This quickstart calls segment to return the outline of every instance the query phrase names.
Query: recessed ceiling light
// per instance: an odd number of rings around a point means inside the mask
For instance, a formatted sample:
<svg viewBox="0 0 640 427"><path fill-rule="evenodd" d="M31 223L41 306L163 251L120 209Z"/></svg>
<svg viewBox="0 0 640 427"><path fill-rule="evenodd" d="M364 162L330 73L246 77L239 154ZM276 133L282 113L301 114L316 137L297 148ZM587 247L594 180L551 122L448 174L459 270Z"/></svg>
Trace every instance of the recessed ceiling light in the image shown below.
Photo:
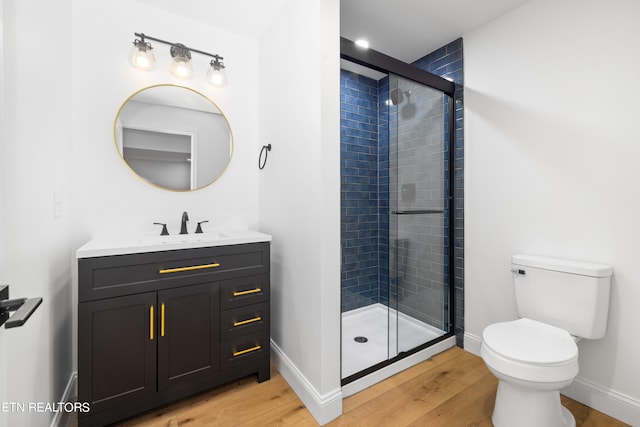
<svg viewBox="0 0 640 427"><path fill-rule="evenodd" d="M355 43L357 46L365 49L369 48L369 44L367 40L361 39L357 40L356 39Z"/></svg>

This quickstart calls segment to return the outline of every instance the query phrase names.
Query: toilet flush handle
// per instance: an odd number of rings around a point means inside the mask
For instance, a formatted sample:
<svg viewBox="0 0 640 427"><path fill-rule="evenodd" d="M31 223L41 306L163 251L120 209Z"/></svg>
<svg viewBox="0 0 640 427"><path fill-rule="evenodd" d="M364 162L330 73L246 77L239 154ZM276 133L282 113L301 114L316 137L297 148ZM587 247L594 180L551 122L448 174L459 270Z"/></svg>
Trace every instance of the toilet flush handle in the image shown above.
<svg viewBox="0 0 640 427"><path fill-rule="evenodd" d="M526 271L522 269L511 269L511 272L517 274L521 275L525 275L526 273Z"/></svg>

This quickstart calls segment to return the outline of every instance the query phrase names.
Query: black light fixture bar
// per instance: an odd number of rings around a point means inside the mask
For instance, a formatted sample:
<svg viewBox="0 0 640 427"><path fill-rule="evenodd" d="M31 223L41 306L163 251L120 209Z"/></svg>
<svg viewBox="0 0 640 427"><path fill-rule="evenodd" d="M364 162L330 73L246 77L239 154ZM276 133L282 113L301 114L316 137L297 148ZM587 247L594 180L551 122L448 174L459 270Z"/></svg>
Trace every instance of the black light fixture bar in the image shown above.
<svg viewBox="0 0 640 427"><path fill-rule="evenodd" d="M185 49L189 51L194 52L214 58L216 61L220 61L224 59L223 57L217 54L213 54L203 51L186 46L179 43L175 43L164 40L147 35L143 33L134 33L135 36L140 37L143 42L145 38L146 39L172 46L181 49Z"/></svg>

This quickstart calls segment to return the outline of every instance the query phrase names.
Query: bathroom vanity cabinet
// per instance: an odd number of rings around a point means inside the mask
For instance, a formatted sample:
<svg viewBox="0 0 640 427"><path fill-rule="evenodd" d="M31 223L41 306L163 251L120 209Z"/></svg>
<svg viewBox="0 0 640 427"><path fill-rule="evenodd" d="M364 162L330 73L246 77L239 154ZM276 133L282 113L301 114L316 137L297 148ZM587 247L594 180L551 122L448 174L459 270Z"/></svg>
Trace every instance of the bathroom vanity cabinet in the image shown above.
<svg viewBox="0 0 640 427"><path fill-rule="evenodd" d="M269 313L270 261L269 242L253 243L78 258L78 402L89 403L91 410L87 413L78 413L78 425L105 425L143 412L244 376L256 374L259 382L270 379L269 353Z"/></svg>

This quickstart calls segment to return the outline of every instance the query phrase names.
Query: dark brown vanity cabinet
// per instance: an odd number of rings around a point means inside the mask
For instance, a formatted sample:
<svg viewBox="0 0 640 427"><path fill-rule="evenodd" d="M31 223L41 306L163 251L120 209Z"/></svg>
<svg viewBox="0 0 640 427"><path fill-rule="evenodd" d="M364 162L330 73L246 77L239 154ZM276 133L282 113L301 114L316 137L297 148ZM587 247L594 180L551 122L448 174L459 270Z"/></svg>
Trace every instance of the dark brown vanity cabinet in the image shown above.
<svg viewBox="0 0 640 427"><path fill-rule="evenodd" d="M79 425L105 425L250 374L258 374L258 381L269 379L269 243L252 243L239 245L87 258L79 258L78 365L78 401L90 403L91 412L78 414Z"/></svg>

